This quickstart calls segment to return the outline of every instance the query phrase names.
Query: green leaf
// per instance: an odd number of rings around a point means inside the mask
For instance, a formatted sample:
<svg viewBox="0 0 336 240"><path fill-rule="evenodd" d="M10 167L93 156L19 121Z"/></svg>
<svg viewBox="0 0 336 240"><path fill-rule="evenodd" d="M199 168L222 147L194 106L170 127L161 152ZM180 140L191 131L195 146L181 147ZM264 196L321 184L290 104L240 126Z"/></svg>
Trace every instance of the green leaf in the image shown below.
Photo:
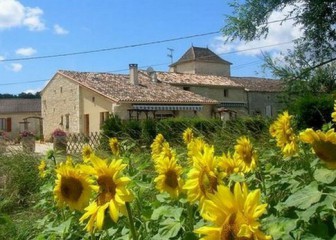
<svg viewBox="0 0 336 240"><path fill-rule="evenodd" d="M244 182L246 181L244 175L234 173L230 175L229 180L235 182Z"/></svg>
<svg viewBox="0 0 336 240"><path fill-rule="evenodd" d="M168 206L161 206L153 211L151 218L151 220L157 220L162 216L166 217L167 218L171 217L175 219L175 220L179 220L183 211L183 208L180 208Z"/></svg>
<svg viewBox="0 0 336 240"><path fill-rule="evenodd" d="M336 171L330 170L326 168L319 168L321 169L316 169L314 173L314 178L318 181L327 184L329 184L335 181L336 177Z"/></svg>
<svg viewBox="0 0 336 240"><path fill-rule="evenodd" d="M322 193L318 190L318 185L315 181L310 184L302 189L299 190L293 194L289 196L285 203L288 207L296 207L300 209L306 209L308 208L313 204L319 201L321 197Z"/></svg>
<svg viewBox="0 0 336 240"><path fill-rule="evenodd" d="M183 238L183 240L197 240L198 238L195 233L191 232L186 232Z"/></svg>
<svg viewBox="0 0 336 240"><path fill-rule="evenodd" d="M182 224L179 222L175 221L172 219L167 219L161 224L165 227L162 227L159 231L160 236L164 239L169 239L174 237L177 236L178 233L182 227Z"/></svg>
<svg viewBox="0 0 336 240"><path fill-rule="evenodd" d="M267 234L272 236L274 240L277 239L291 239L289 233L296 228L297 219L292 219L272 216L264 219L264 224L267 230Z"/></svg>

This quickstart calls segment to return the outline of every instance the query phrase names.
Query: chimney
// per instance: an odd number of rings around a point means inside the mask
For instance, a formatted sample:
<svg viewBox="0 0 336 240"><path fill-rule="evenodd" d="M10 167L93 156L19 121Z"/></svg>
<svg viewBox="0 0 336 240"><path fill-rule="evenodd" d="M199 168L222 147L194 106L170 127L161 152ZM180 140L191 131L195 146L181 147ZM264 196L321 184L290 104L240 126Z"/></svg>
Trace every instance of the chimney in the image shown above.
<svg viewBox="0 0 336 240"><path fill-rule="evenodd" d="M150 75L151 79L153 83L157 83L157 76L155 71L153 71Z"/></svg>
<svg viewBox="0 0 336 240"><path fill-rule="evenodd" d="M130 79L130 83L134 85L138 85L138 65L136 64L129 64L129 71L130 71L129 75Z"/></svg>

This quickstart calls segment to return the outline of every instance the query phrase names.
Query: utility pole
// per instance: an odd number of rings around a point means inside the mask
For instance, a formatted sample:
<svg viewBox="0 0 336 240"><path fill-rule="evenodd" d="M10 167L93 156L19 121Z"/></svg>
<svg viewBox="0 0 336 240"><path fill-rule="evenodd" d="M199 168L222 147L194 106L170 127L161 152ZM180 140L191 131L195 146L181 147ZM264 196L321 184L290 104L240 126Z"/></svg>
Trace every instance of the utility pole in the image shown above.
<svg viewBox="0 0 336 240"><path fill-rule="evenodd" d="M171 60L171 65L173 62L173 53L174 49L170 48L167 48L169 52L167 55Z"/></svg>

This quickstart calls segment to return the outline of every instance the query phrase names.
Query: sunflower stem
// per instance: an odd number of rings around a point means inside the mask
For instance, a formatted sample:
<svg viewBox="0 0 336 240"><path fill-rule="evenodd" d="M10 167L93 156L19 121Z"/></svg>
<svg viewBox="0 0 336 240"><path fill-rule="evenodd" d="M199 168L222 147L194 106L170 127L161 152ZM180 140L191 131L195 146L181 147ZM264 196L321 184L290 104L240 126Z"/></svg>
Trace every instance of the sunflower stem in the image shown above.
<svg viewBox="0 0 336 240"><path fill-rule="evenodd" d="M130 228L133 240L137 240L138 239L137 236L136 232L133 218L132 213L131 206L130 208L130 204L131 203L127 202L125 203L128 215L130 226Z"/></svg>
<svg viewBox="0 0 336 240"><path fill-rule="evenodd" d="M194 208L192 204L188 203L187 203L188 219L189 219L188 223L189 221L189 226L188 226L190 231L192 232L194 228Z"/></svg>

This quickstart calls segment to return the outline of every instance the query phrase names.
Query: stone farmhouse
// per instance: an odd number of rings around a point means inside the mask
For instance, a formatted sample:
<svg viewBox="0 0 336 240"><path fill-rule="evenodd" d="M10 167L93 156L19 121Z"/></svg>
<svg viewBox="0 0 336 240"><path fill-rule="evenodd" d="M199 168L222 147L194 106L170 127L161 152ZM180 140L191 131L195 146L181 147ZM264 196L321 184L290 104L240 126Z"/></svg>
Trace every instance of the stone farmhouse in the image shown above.
<svg viewBox="0 0 336 240"><path fill-rule="evenodd" d="M10 99L0 99L0 131L4 131L8 133L12 137L18 136L19 133L24 130L28 130L32 132L37 136L40 136L42 133L41 105L40 99L22 99L12 98Z"/></svg>
<svg viewBox="0 0 336 240"><path fill-rule="evenodd" d="M118 74L68 71L61 70L57 72L42 91L42 117L44 121L43 129L46 139L54 129L59 128L69 132L89 134L91 132L99 131L102 124L110 114L118 115L122 119L134 119L180 117L192 117L196 116L207 118L218 116L225 119L238 115L259 114L271 116L275 115L281 106L277 100L277 96L281 91L281 85L280 81L256 78L242 78L230 76L230 63L222 59L207 48L191 47L178 61L170 65L169 72L155 72L151 67L145 71L138 69L136 64L130 64L129 74Z"/></svg>

